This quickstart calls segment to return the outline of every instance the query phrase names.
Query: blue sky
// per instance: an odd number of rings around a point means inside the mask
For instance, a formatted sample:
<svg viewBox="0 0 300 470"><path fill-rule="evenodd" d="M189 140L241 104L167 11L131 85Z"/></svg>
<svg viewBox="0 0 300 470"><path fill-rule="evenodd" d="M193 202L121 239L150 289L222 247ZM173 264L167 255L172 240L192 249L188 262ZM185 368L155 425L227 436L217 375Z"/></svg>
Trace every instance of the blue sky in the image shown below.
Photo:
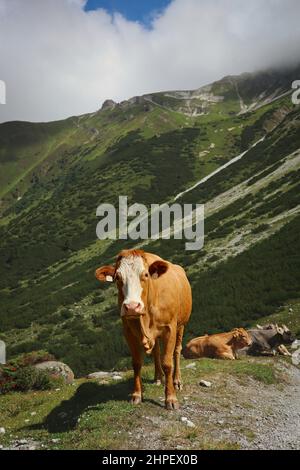
<svg viewBox="0 0 300 470"><path fill-rule="evenodd" d="M119 12L129 20L138 21L142 23L148 27L154 14L165 9L166 6L171 3L171 0L88 0L86 7L86 10L94 10L98 8L103 8L111 13Z"/></svg>

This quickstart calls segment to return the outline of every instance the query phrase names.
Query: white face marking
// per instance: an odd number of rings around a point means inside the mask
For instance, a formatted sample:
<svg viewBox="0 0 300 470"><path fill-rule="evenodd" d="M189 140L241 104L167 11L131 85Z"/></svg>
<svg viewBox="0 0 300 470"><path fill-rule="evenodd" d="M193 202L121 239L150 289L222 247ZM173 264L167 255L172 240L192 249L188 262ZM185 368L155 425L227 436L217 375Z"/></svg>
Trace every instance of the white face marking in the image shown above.
<svg viewBox="0 0 300 470"><path fill-rule="evenodd" d="M141 297L142 292L142 288L140 280L140 276L144 270L144 264L142 258L139 256L129 256L121 259L120 265L117 271L122 277L123 285L124 303L130 303L132 302L141 304L141 311L144 307ZM123 307L122 305L121 315L124 315Z"/></svg>

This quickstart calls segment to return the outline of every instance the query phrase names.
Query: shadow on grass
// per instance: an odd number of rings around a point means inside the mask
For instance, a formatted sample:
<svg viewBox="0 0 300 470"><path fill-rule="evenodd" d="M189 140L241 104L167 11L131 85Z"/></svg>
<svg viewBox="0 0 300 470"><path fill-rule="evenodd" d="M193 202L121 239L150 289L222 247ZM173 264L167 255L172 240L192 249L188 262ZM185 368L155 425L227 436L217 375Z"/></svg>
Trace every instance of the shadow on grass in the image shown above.
<svg viewBox="0 0 300 470"><path fill-rule="evenodd" d="M133 383L132 378L128 380L116 383L108 384L98 384L95 382L87 382L80 385L77 389L72 397L68 400L63 401L49 413L42 423L26 427L27 430L45 429L50 433L57 433L68 432L75 428L81 415L87 410L101 409L101 406L110 401L121 401L125 403L130 399L130 395ZM145 401L157 406L161 406L161 404L150 399L146 399Z"/></svg>
<svg viewBox="0 0 300 470"><path fill-rule="evenodd" d="M63 401L51 411L42 423L30 427L30 429L46 429L50 433L58 433L70 431L75 428L81 415L87 410L99 409L100 406L110 401L126 401L129 397L132 387L132 380L128 380L126 381L104 385L93 382L87 382L80 385L77 389L72 397L68 400Z"/></svg>

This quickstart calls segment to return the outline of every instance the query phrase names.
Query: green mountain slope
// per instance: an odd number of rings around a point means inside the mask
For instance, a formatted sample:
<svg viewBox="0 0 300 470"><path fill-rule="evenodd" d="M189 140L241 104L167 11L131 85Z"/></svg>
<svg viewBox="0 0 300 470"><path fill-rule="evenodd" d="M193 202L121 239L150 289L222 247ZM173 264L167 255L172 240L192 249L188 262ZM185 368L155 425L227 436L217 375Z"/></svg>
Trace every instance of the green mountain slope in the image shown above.
<svg viewBox="0 0 300 470"><path fill-rule="evenodd" d="M271 71L225 78L209 86L193 91L158 93L135 98L119 104L108 102L96 113L49 124L11 123L0 125L1 210L0 237L0 293L1 299L0 332L11 354L43 348L68 362L77 373L129 364L128 351L123 339L113 286L99 288L93 274L96 267L111 261L120 249L137 244L130 241L97 240L95 232L97 222L96 209L99 204L107 202L117 205L119 195L127 195L129 201L147 204L175 201L182 203L205 203L205 245L202 251L186 252L182 240L158 240L138 245L185 266L193 286L194 306L192 319L187 330L187 336L250 324L257 318L272 313L287 300L300 297L299 280L299 241L300 109L291 102L291 83L297 75L299 68L287 71Z"/></svg>

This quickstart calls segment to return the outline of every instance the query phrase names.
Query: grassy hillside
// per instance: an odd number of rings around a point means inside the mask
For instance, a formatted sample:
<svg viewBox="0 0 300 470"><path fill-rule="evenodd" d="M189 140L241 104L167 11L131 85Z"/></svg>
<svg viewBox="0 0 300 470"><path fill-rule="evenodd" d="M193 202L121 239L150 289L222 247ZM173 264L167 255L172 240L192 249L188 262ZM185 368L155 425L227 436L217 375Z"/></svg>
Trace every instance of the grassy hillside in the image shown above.
<svg viewBox="0 0 300 470"><path fill-rule="evenodd" d="M130 241L96 240L96 207L104 201L117 205L119 195L128 195L129 202L152 203L172 202L179 193L186 191L177 201L181 203L205 203L205 245L202 251L186 252L182 240L160 240L143 244L143 248L180 264L186 268L193 287L194 306L192 318L187 330L186 339L192 335L249 325L257 319L273 313L286 302L299 298L299 245L300 109L291 103L289 84L298 70L228 77L205 88L191 92L165 92L132 99L115 106L108 106L96 113L49 124L11 123L0 125L1 210L0 235L0 336L7 342L9 355L37 349L45 349L67 362L79 375L100 368L126 367L130 360L121 329L114 286L99 286L94 277L94 268L113 260L119 249L136 244ZM242 158L191 190L195 184L244 151Z"/></svg>

